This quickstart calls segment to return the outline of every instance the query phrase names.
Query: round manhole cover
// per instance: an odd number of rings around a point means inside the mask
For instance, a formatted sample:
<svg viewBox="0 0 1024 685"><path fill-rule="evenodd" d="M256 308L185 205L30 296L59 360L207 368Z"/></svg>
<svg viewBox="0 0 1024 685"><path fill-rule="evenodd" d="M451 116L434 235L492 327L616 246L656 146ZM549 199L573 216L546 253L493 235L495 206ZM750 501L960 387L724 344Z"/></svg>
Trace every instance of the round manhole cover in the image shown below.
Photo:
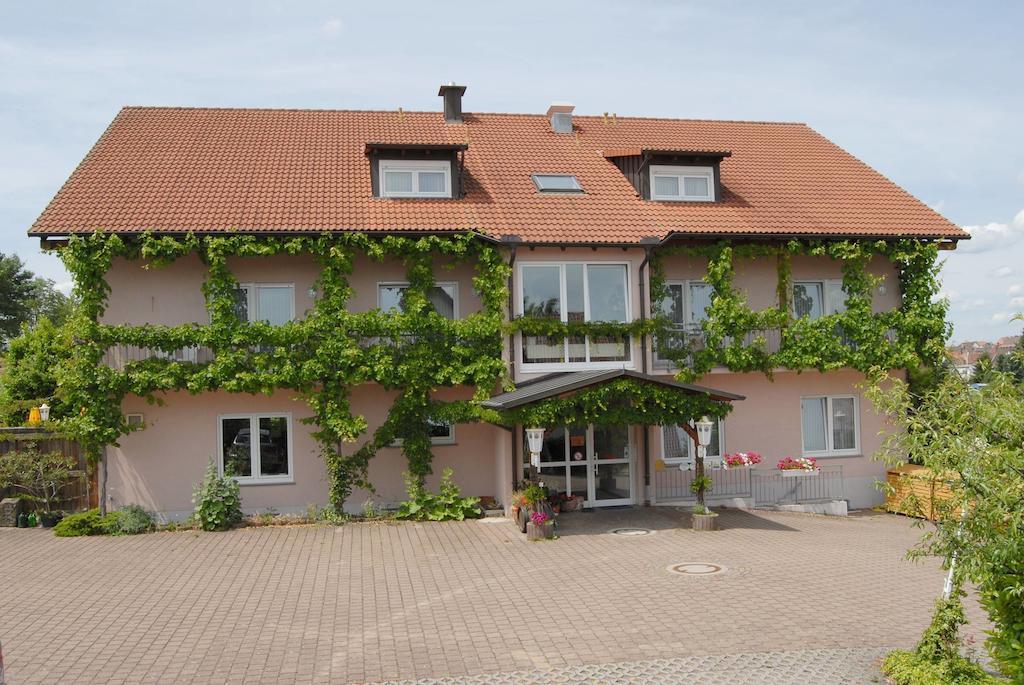
<svg viewBox="0 0 1024 685"><path fill-rule="evenodd" d="M641 536L650 534L654 531L642 528L617 528L610 531L611 534L626 536Z"/></svg>
<svg viewBox="0 0 1024 685"><path fill-rule="evenodd" d="M726 567L717 564L706 562L684 562L669 566L667 570L670 572L683 575L700 576L707 576L721 573L725 571Z"/></svg>

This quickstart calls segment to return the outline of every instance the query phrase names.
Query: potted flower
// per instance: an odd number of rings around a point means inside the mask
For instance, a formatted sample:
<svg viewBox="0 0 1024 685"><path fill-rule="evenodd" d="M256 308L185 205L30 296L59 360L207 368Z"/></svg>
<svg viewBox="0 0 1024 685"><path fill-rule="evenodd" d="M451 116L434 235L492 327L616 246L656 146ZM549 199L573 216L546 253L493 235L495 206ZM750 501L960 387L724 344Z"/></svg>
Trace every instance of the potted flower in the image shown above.
<svg viewBox="0 0 1024 685"><path fill-rule="evenodd" d="M550 514L540 511L536 511L531 514L527 529L528 540L552 539L554 536L554 521Z"/></svg>
<svg viewBox="0 0 1024 685"><path fill-rule="evenodd" d="M749 468L762 462L762 458L760 454L755 452L738 452L734 454L727 454L723 456L723 469L727 470L732 469L736 469Z"/></svg>
<svg viewBox="0 0 1024 685"><path fill-rule="evenodd" d="M718 514L712 511L705 505L698 504L691 509L692 527L693 531L714 531L716 528L716 521Z"/></svg>
<svg viewBox="0 0 1024 685"><path fill-rule="evenodd" d="M819 468L814 458L799 458L785 457L777 462L777 468L783 477L796 477L817 476L819 472Z"/></svg>
<svg viewBox="0 0 1024 685"><path fill-rule="evenodd" d="M37 514L43 527L52 528L64 515L55 509L55 505L60 502L63 491L71 485L77 460L58 451L44 452L40 451L35 442L27 441L16 449L0 456L0 489L9 487L22 492L22 497L38 505L42 504L42 511Z"/></svg>

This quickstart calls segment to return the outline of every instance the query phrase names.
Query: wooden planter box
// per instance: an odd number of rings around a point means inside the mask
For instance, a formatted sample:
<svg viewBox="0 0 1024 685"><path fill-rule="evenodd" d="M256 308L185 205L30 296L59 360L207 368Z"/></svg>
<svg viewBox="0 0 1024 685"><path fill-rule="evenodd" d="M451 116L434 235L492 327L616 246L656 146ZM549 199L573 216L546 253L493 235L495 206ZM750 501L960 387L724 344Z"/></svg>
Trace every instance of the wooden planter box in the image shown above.
<svg viewBox="0 0 1024 685"><path fill-rule="evenodd" d="M887 470L887 481L891 491L887 494L886 511L932 520L940 519L949 506L942 506L952 500L954 494L945 479L941 478L930 469L915 465L907 465Z"/></svg>
<svg viewBox="0 0 1024 685"><path fill-rule="evenodd" d="M540 525L529 522L527 525L527 538L532 541L536 540L551 539L554 537L554 523L550 521Z"/></svg>
<svg viewBox="0 0 1024 685"><path fill-rule="evenodd" d="M692 516L692 530L697 531L714 531L716 528L716 522L718 514L714 513L708 514L698 514L694 513Z"/></svg>

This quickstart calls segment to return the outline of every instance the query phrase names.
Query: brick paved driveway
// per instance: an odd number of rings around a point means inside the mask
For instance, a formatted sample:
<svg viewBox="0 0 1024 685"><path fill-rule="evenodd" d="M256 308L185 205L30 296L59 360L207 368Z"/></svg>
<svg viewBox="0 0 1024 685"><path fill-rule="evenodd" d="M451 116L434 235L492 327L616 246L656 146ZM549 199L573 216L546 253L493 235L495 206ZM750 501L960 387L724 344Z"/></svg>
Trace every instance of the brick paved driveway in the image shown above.
<svg viewBox="0 0 1024 685"><path fill-rule="evenodd" d="M686 515L667 508L563 515L560 540L530 544L504 519L438 524L363 524L243 529L226 533L161 533L125 538L59 539L44 531L0 530L0 632L10 683L359 682L507 672L568 673L579 666L617 662L669 663L690 657L806 650L819 654L876 655L879 649L911 645L924 626L943 577L936 563L910 563L902 555L921 533L899 516L872 515L842 519L795 514L726 512L719 519L724 530L704 535L685 530ZM714 577L683 577L665 571L670 564L687 561L716 562L729 569ZM646 527L652 534L626 537L606 532L620 526ZM983 627L977 619L970 627L976 635ZM973 604L968 615L981 619Z"/></svg>

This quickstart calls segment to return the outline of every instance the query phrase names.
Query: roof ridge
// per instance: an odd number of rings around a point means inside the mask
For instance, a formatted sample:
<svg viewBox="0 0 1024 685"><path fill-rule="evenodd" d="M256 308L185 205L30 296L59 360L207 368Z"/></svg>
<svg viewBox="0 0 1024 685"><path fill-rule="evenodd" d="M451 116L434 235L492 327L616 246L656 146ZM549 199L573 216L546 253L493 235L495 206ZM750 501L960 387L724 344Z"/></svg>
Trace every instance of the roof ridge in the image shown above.
<svg viewBox="0 0 1024 685"><path fill-rule="evenodd" d="M398 109L303 108L299 107L252 107L166 105L124 105L121 110L209 111L246 112L313 112L367 114L397 114ZM796 126L811 127L806 122L788 121L672 117L642 116L622 116L615 114L617 120L641 121L717 123ZM546 118L546 114L529 112L474 111L466 110L464 115L472 115ZM403 115L443 115L442 110L412 110L402 109ZM605 114L573 114L574 119L584 119L603 120Z"/></svg>

